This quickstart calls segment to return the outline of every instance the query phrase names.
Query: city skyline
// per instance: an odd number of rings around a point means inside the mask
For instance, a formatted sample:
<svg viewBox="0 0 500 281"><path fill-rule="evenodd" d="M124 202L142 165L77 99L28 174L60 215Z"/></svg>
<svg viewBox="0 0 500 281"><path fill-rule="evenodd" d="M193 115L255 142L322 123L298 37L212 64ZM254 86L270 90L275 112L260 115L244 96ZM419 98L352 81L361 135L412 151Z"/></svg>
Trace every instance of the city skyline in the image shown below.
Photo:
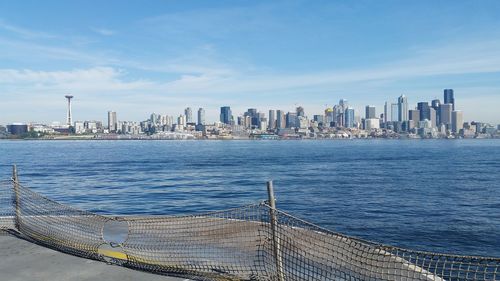
<svg viewBox="0 0 500 281"><path fill-rule="evenodd" d="M0 91L3 105L0 123L66 121L58 112L66 106L59 97L70 92L74 97L74 120L105 119L107 110L119 112L127 120L139 120L151 112L180 112L187 107L196 108L205 107L207 120L218 120L220 105L231 105L233 112L243 112L248 108L280 108L288 112L300 104L311 112L321 112L326 105L332 106L340 98L347 98L357 112L362 112L367 104L377 106L377 112L383 111L383 101L406 94L409 105L442 97L441 89L452 88L460 99L459 107L467 114L465 119L500 124L500 83L497 78L500 71L500 39L500 20L496 15L500 5L497 1L483 1L479 6L473 1L456 1L405 3L383 2L331 3L327 1L309 2L172 2L156 1L143 6L141 1L126 2L109 1L105 3L46 1L42 3L0 2Z"/></svg>

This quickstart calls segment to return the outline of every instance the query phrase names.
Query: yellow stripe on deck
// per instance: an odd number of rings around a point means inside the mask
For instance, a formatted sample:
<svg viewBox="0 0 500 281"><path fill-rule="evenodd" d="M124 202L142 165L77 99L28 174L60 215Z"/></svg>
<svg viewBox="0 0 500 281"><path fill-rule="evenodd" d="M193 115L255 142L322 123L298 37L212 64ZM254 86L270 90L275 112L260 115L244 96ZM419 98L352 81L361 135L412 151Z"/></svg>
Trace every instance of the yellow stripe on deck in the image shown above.
<svg viewBox="0 0 500 281"><path fill-rule="evenodd" d="M115 259L128 260L127 255L124 253L110 250L104 249L98 249L98 254L108 257L115 258Z"/></svg>

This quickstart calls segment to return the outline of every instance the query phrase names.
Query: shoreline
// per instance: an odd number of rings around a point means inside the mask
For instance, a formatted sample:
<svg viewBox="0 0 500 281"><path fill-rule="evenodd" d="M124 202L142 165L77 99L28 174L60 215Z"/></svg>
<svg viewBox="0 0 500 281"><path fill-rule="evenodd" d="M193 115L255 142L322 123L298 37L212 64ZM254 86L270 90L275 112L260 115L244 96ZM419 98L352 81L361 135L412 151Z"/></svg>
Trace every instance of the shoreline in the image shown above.
<svg viewBox="0 0 500 281"><path fill-rule="evenodd" d="M204 139L198 138L191 139L159 138L94 138L72 137L59 137L55 138L0 138L0 141L14 141L12 142L21 141L254 141L258 142L265 141L265 142L272 141L379 141L377 140L386 141L396 140L399 141L430 141L434 140L457 141L469 141L496 140L500 140L500 137L478 138L289 138L267 139L237 138L208 138Z"/></svg>

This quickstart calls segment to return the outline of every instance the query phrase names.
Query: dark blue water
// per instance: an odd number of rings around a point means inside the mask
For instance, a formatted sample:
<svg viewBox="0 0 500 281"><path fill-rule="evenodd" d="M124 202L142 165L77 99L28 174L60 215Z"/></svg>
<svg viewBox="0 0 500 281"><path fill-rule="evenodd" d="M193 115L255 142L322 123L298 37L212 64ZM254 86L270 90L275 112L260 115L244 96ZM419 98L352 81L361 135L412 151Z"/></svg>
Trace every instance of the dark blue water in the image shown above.
<svg viewBox="0 0 500 281"><path fill-rule="evenodd" d="M58 201L103 214L183 214L226 209L266 199L266 180L274 179L278 207L297 216L333 230L375 241L415 249L475 255L500 256L500 140L447 140L407 141L370 140L363 141L0 141L0 178L9 179L12 164L17 162L21 181L41 193Z"/></svg>

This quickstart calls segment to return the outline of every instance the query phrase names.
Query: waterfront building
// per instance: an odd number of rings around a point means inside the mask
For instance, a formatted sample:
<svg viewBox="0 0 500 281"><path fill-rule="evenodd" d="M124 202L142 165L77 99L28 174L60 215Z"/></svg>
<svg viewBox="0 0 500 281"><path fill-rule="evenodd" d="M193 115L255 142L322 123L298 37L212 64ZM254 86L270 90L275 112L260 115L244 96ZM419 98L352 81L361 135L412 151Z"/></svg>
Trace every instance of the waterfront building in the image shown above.
<svg viewBox="0 0 500 281"><path fill-rule="evenodd" d="M365 109L365 119L371 119L376 118L376 110L375 106L371 106L367 105Z"/></svg>
<svg viewBox="0 0 500 281"><path fill-rule="evenodd" d="M74 133L77 134L82 134L86 132L84 124L84 122L80 121L75 121L74 124Z"/></svg>
<svg viewBox="0 0 500 281"><path fill-rule="evenodd" d="M452 111L456 110L455 109L455 104L454 93L453 89L444 89L444 103L447 104L452 104Z"/></svg>
<svg viewBox="0 0 500 281"><path fill-rule="evenodd" d="M399 122L403 122L408 121L408 103L407 98L405 95L401 95L398 99L398 120Z"/></svg>
<svg viewBox="0 0 500 281"><path fill-rule="evenodd" d="M276 128L276 114L275 110L269 110L269 114L268 129L273 130Z"/></svg>
<svg viewBox="0 0 500 281"><path fill-rule="evenodd" d="M440 124L444 124L447 128L447 129L451 129L452 119L452 109L453 105L452 104L444 103L446 104L442 104L441 103L439 112L440 114Z"/></svg>
<svg viewBox="0 0 500 281"><path fill-rule="evenodd" d="M15 135L20 135L24 134L28 132L28 126L27 124L19 123L12 123L14 124L7 125L7 130L10 134Z"/></svg>
<svg viewBox="0 0 500 281"><path fill-rule="evenodd" d="M453 133L458 134L463 127L463 116L462 112L458 110L457 111L453 110L455 111L452 111L452 132L455 132Z"/></svg>
<svg viewBox="0 0 500 281"><path fill-rule="evenodd" d="M420 102L417 104L417 108L420 112L420 121L427 120L425 119L430 120L430 108L428 102Z"/></svg>
<svg viewBox="0 0 500 281"><path fill-rule="evenodd" d="M189 107L188 107L184 110L185 114L184 114L186 117L186 123L192 123L194 122L193 119L192 109Z"/></svg>
<svg viewBox="0 0 500 281"><path fill-rule="evenodd" d="M396 103L392 103L391 106L391 117L390 121L395 122L397 122L399 117L399 105Z"/></svg>
<svg viewBox="0 0 500 281"><path fill-rule="evenodd" d="M355 113L353 108L347 107L345 111L345 127L348 128L354 128L354 117Z"/></svg>
<svg viewBox="0 0 500 281"><path fill-rule="evenodd" d="M108 111L108 131L111 133L115 133L117 130L117 116L116 112L112 111Z"/></svg>
<svg viewBox="0 0 500 281"><path fill-rule="evenodd" d="M266 118L261 118L260 121L261 121L260 124L259 129L262 131L267 131L268 127L268 122Z"/></svg>
<svg viewBox="0 0 500 281"><path fill-rule="evenodd" d="M379 129L380 127L380 120L377 118L369 118L364 120L365 128L365 130L369 131L373 129Z"/></svg>
<svg viewBox="0 0 500 281"><path fill-rule="evenodd" d="M231 125L233 120L233 118L231 110L229 106L224 106L220 108L220 122L226 124Z"/></svg>
<svg viewBox="0 0 500 281"><path fill-rule="evenodd" d="M198 125L205 125L205 110L203 108L199 108L198 111L197 116L198 114Z"/></svg>
<svg viewBox="0 0 500 281"><path fill-rule="evenodd" d="M279 129L284 129L286 126L285 114L284 113L282 110L277 110L277 115L276 128Z"/></svg>

